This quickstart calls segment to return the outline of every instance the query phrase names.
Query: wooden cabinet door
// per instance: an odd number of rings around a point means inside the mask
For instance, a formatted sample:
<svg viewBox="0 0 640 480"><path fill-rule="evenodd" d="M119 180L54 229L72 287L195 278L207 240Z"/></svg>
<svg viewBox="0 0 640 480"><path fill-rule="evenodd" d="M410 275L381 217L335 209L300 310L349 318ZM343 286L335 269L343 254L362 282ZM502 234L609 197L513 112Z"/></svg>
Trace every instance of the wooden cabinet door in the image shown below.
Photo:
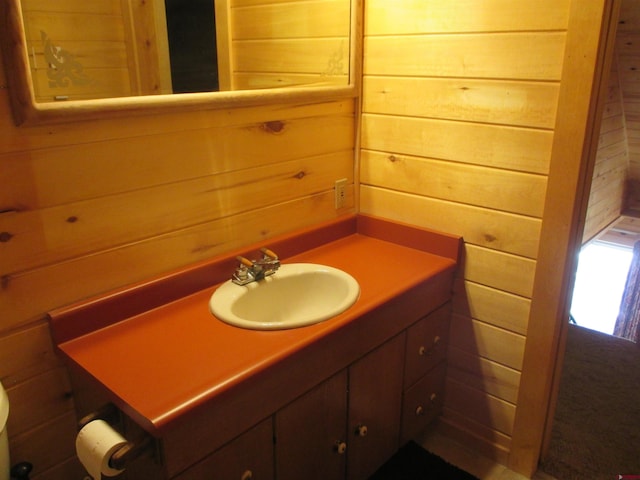
<svg viewBox="0 0 640 480"><path fill-rule="evenodd" d="M351 480L366 479L397 451L399 444L399 436L401 416L405 333L390 340L349 367L348 463L347 470L347 478Z"/></svg>
<svg viewBox="0 0 640 480"><path fill-rule="evenodd" d="M270 417L242 435L177 477L176 480L274 480L273 448L273 437L272 418Z"/></svg>
<svg viewBox="0 0 640 480"><path fill-rule="evenodd" d="M414 438L426 429L426 427L442 412L446 369L446 363L444 361L430 371L405 392L403 404L403 416L402 425L401 442L404 443Z"/></svg>
<svg viewBox="0 0 640 480"><path fill-rule="evenodd" d="M276 475L279 480L333 480L344 479L348 446L346 444L347 380L347 374L345 370L328 379L276 413L275 418L276 444Z"/></svg>
<svg viewBox="0 0 640 480"><path fill-rule="evenodd" d="M451 311L451 305L448 303L433 312L409 328L407 332L404 387L408 388L414 384L439 363L445 360L446 356L449 334Z"/></svg>

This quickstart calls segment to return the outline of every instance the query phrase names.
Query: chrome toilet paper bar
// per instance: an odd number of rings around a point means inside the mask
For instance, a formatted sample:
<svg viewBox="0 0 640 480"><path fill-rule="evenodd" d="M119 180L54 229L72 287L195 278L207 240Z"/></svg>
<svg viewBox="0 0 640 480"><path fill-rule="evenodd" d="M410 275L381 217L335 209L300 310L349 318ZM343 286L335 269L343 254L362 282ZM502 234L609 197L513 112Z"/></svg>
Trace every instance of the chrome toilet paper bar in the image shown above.
<svg viewBox="0 0 640 480"><path fill-rule="evenodd" d="M111 425L117 424L120 420L120 414L117 408L113 404L109 403L104 405L94 412L93 412L82 417L78 423L78 429L80 430L87 424L92 421L100 419L105 421Z"/></svg>
<svg viewBox="0 0 640 480"><path fill-rule="evenodd" d="M150 450L153 445L152 439L148 436L143 436L137 443L129 442L113 453L109 461L109 465L116 470L122 470L126 468L126 464L134 460L139 457L148 450Z"/></svg>

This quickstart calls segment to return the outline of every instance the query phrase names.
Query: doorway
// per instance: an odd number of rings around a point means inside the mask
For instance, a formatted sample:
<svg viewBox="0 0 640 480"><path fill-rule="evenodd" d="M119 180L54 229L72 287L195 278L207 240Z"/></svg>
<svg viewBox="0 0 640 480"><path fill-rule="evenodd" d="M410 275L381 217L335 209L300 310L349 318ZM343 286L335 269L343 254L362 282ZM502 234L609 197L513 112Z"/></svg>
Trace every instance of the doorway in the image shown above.
<svg viewBox="0 0 640 480"><path fill-rule="evenodd" d="M624 245L610 243L600 240L595 240L585 245L580 251L575 283L571 303L571 322L580 326L608 334L613 335L616 320L632 256L632 249Z"/></svg>
<svg viewBox="0 0 640 480"><path fill-rule="evenodd" d="M173 93L185 93L215 91L219 90L217 58L216 26L214 2L207 0L199 0L187 2L183 0L165 0L166 13Z"/></svg>

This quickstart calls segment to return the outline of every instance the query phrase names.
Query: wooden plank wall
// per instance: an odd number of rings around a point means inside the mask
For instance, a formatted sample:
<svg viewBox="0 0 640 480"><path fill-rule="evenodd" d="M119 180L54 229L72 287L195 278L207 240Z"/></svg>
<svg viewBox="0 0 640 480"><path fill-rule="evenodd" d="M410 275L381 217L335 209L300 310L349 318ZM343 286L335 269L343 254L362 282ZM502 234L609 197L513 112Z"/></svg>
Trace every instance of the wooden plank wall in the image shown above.
<svg viewBox="0 0 640 480"><path fill-rule="evenodd" d="M231 89L235 90L304 85L347 85L349 81L349 69L350 47L349 41L350 19L350 0L299 0L295 2L279 0L230 0L231 72Z"/></svg>
<svg viewBox="0 0 640 480"><path fill-rule="evenodd" d="M467 0L463 2L443 2L439 0L368 0L365 5L364 80L361 150L361 211L463 235L465 242L465 259L456 284L443 428L451 434L474 442L477 448L505 463L509 454L532 291L568 20L569 0L542 0L538 2L518 2L503 0Z"/></svg>
<svg viewBox="0 0 640 480"><path fill-rule="evenodd" d="M635 0L622 0L616 46L618 54L619 75L623 101L628 139L630 168L629 172L630 178L640 182L640 4ZM640 191L638 197L638 205L640 205Z"/></svg>
<svg viewBox="0 0 640 480"><path fill-rule="evenodd" d="M40 102L50 102L57 96L65 96L72 100L119 97L135 94L155 94L171 91L168 64L160 64L158 48L168 49L156 35L155 15L153 2L130 2L126 0L103 0L87 2L82 0L67 0L63 2L53 2L45 0L21 0L27 40L32 53L30 57L36 97ZM52 44L71 55L80 68L73 74L83 77L83 82L73 83L67 77L64 85L52 85L48 77L48 63L44 56L45 45L41 33L45 32Z"/></svg>
<svg viewBox="0 0 640 480"><path fill-rule="evenodd" d="M45 315L48 310L210 257L219 253L354 211L355 102L350 100L322 103L288 104L220 111L201 111L33 127L15 127L11 116L4 72L0 72L0 220L0 380L8 390L11 407L8 427L12 461L28 460L35 463L34 480L82 478L74 457L75 416L73 396L65 370L53 352ZM345 177L349 179L347 206L339 211L334 210L333 181Z"/></svg>
<svg viewBox="0 0 640 480"><path fill-rule="evenodd" d="M587 242L619 217L624 208L623 203L625 192L625 185L629 169L629 156L624 112L618 71L618 65L614 58L611 71L603 113L598 146L590 193L583 237L583 243Z"/></svg>
<svg viewBox="0 0 640 480"><path fill-rule="evenodd" d="M125 42L126 36L124 17L121 0L104 0L97 2L44 2L40 0L24 0L22 4L26 35L28 44L31 49L30 61L33 73L35 94L39 101L53 101L53 97L58 95L67 96L71 99L99 98L131 95L136 75L131 76L129 69L129 56ZM45 45L41 36L42 32L46 33L53 45L72 55L74 60L80 65L80 72L74 71L74 76L78 74L84 78L86 82L76 84L69 82L63 86L51 85L47 76L48 63L44 56Z"/></svg>

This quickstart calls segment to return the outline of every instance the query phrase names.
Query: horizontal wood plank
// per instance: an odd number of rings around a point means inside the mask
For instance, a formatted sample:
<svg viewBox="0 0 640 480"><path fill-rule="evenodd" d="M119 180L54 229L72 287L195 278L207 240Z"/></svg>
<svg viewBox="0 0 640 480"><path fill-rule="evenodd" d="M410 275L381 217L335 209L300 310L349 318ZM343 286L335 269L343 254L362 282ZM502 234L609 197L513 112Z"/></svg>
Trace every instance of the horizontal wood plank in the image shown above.
<svg viewBox="0 0 640 480"><path fill-rule="evenodd" d="M513 332L522 335L526 335L531 301L530 299L466 280L458 276L454 285L454 297L453 310L457 313Z"/></svg>
<svg viewBox="0 0 640 480"><path fill-rule="evenodd" d="M383 187L408 193L418 194L435 198L540 218L542 214L546 189L546 178L542 176L465 164L454 163L411 156L384 153L362 150L361 155L360 180L362 184Z"/></svg>
<svg viewBox="0 0 640 480"><path fill-rule="evenodd" d="M524 31L533 30L566 29L568 20L568 10L563 2L552 0L542 0L534 3L528 2L515 2L508 0L485 0L481 2L474 0L459 0L454 3L437 0L405 0L401 2L389 2L389 0L367 0L367 18L365 34L372 35L406 34L421 33L475 32L482 31Z"/></svg>
<svg viewBox="0 0 640 480"><path fill-rule="evenodd" d="M67 49L66 42L98 41L125 42L123 16L97 12L73 12L57 11L55 12L27 12L24 17L27 41L39 43L41 39L41 32L45 32L54 45Z"/></svg>
<svg viewBox="0 0 640 480"><path fill-rule="evenodd" d="M448 365L448 376L458 382L467 385L513 404L517 403L517 397L520 378L520 372L482 357L464 351L450 346L447 357Z"/></svg>
<svg viewBox="0 0 640 480"><path fill-rule="evenodd" d="M461 78L415 78L366 76L364 80L364 95L363 112L434 118L449 120L458 120L539 128L552 128L555 117L558 94L558 83L514 82L495 80L477 80Z"/></svg>
<svg viewBox="0 0 640 480"><path fill-rule="evenodd" d="M52 2L49 0L21 0L21 4L23 11L57 12L64 8L65 11L78 13L105 14L111 14L115 15L121 13L122 0L92 0L90 3L85 0L66 0L63 2Z"/></svg>
<svg viewBox="0 0 640 480"><path fill-rule="evenodd" d="M488 428L493 429L505 435L509 436L512 434L515 415L515 405L487 394L468 385L463 384L451 378L447 378L446 383L446 387L445 408L452 411L458 412L468 418Z"/></svg>
<svg viewBox="0 0 640 480"><path fill-rule="evenodd" d="M461 412L450 409L445 406L442 415L438 420L438 430L449 438L453 439L463 445L467 445L475 451L480 453L486 457L494 460L503 465L508 461L511 444L511 436L507 435L492 428L478 423L466 416Z"/></svg>
<svg viewBox="0 0 640 480"><path fill-rule="evenodd" d="M476 355L518 371L521 371L524 349L525 337L470 318L459 314L454 313L452 316L450 336L450 345L471 354Z"/></svg>
<svg viewBox="0 0 640 480"><path fill-rule="evenodd" d="M10 437L19 435L47 422L51 419L73 411L73 399L67 371L63 368L55 368L14 386L5 385L9 399L10 405L17 407L12 409L8 420L7 427Z"/></svg>
<svg viewBox="0 0 640 480"><path fill-rule="evenodd" d="M363 114L362 125L362 148L397 154L404 154L466 163L533 173L546 174L553 135L550 131L519 128L513 127L409 117Z"/></svg>
<svg viewBox="0 0 640 480"><path fill-rule="evenodd" d="M563 63L563 49L565 41L565 34L561 32L502 33L382 36L367 36L364 41L364 75L386 75L440 77L496 78L515 80L536 80L559 81Z"/></svg>
<svg viewBox="0 0 640 480"><path fill-rule="evenodd" d="M233 59L234 71L245 72L268 72L315 73L323 75L348 75L350 45L349 38L343 38L276 40L236 41L233 45Z"/></svg>
<svg viewBox="0 0 640 480"><path fill-rule="evenodd" d="M61 362L54 351L48 324L43 320L33 325L21 330L6 333L4 321L0 327L0 351L3 355L0 364L0 377L5 385L13 385L60 366Z"/></svg>
<svg viewBox="0 0 640 480"><path fill-rule="evenodd" d="M428 227L440 231L449 232L463 236L466 243L481 246L534 259L537 254L540 220L508 213L456 203L364 185L362 185L360 192L360 208L362 213L397 219L404 222Z"/></svg>
<svg viewBox="0 0 640 480"><path fill-rule="evenodd" d="M231 35L237 40L288 38L341 37L346 39L349 35L350 27L350 0L320 0L311 2L277 2L263 3L252 6L241 6L231 2Z"/></svg>
<svg viewBox="0 0 640 480"><path fill-rule="evenodd" d="M466 280L531 299L536 265L535 260L505 253L469 244L465 244L464 262L460 273Z"/></svg>
<svg viewBox="0 0 640 480"><path fill-rule="evenodd" d="M34 473L38 472L37 480L42 473L71 459L76 458L75 441L78 430L78 423L75 411L68 411L62 415L47 420L37 427L12 438L11 460L27 460L34 465ZM67 478L83 478L82 476L66 477Z"/></svg>

